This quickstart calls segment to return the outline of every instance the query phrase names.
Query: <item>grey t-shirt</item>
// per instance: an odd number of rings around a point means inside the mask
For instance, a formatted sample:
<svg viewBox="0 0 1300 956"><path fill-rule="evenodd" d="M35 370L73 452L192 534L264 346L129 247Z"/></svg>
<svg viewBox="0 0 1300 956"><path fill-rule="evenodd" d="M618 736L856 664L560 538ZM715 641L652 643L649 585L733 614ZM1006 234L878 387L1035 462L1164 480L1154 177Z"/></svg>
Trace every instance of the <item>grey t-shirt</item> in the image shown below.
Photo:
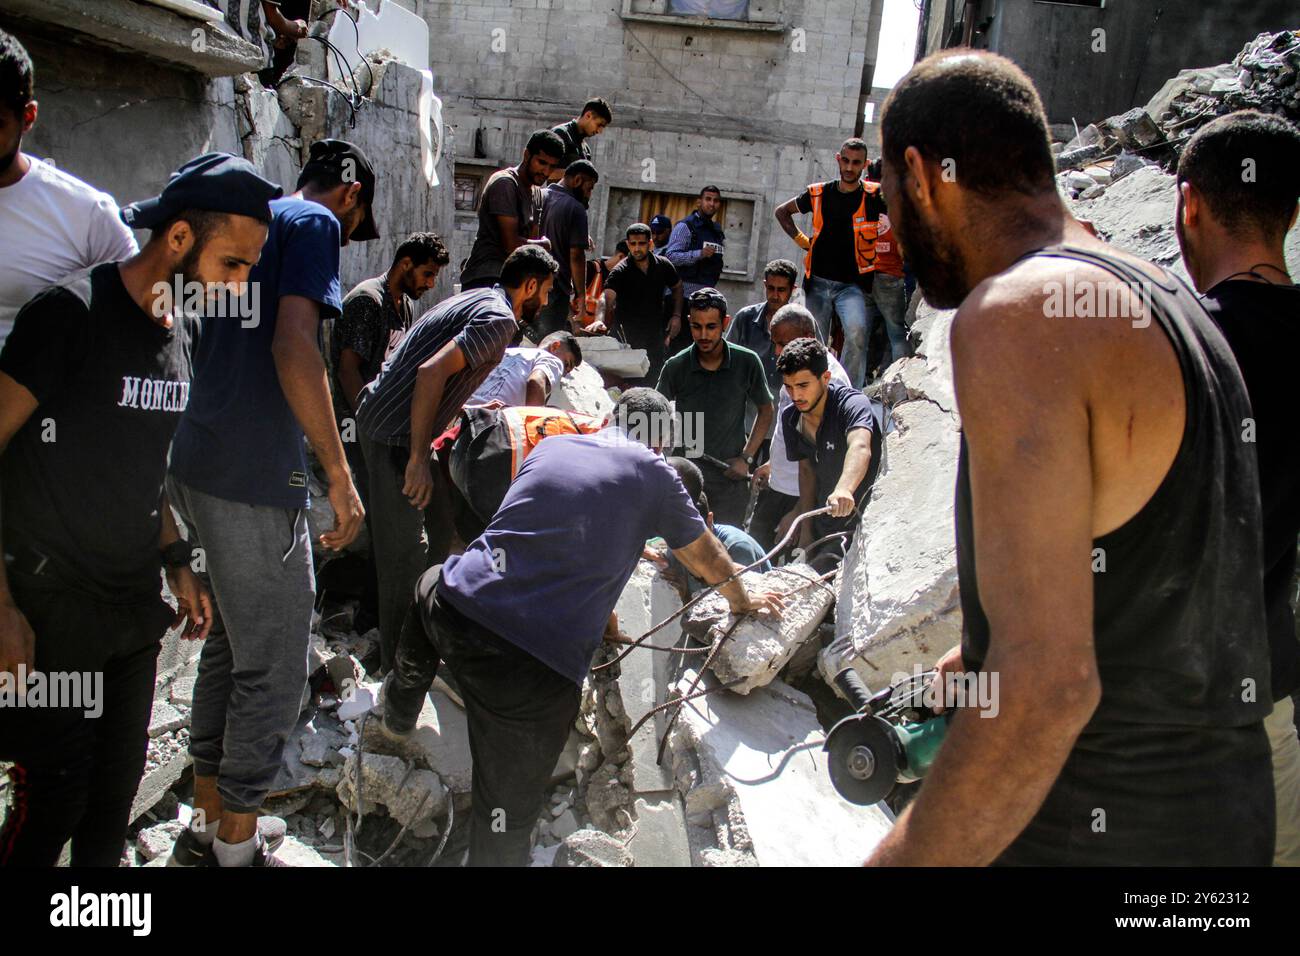
<svg viewBox="0 0 1300 956"><path fill-rule="evenodd" d="M512 167L495 172L488 180L481 195L478 209L479 223L476 239L461 274L462 283L487 277L498 278L507 255L497 216L512 218L517 221L517 234L522 238L531 238L540 219L541 205L541 191L523 180L517 168Z"/></svg>

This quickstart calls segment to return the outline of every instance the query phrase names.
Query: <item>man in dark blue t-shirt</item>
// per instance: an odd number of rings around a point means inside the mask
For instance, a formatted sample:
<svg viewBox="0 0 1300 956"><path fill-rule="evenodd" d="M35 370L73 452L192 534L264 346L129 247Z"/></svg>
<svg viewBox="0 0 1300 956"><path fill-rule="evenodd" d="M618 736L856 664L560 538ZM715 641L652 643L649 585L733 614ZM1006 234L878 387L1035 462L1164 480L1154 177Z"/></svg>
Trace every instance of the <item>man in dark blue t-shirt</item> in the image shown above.
<svg viewBox="0 0 1300 956"><path fill-rule="evenodd" d="M297 717L303 689L315 588L306 513L308 502L304 433L328 476L336 526L321 536L321 546L339 551L354 539L363 522L363 509L351 477L335 421L318 335L320 321L340 315L339 248L344 243L378 237L371 213L376 179L363 153L351 143L329 139L314 144L294 195L275 201L268 239L236 316L206 319L195 359L195 385L174 439L168 490L194 544L201 548L217 603L217 618L203 650L194 697L190 750L194 760L196 820L172 856L177 863L198 862L209 844L221 866L265 865L268 855L257 839L256 814L277 773L285 743Z"/></svg>
<svg viewBox="0 0 1300 956"><path fill-rule="evenodd" d="M525 461L487 530L461 554L426 572L418 584L415 608L403 631L396 668L384 687L384 731L399 737L411 731L441 658L450 666L465 700L474 768L469 864L476 865L526 865L531 832L544 800L545 786L578 712L582 682L605 635L617 636L614 608L650 537L662 536L687 568L704 580L717 583L732 575L733 564L718 540L709 533L677 475L660 454L670 441L672 412L666 400L652 390L635 387L622 396L614 412L614 424L593 435L551 437L540 443ZM749 594L737 580L720 588L736 613L760 610L778 614L784 602L774 593Z"/></svg>
<svg viewBox="0 0 1300 956"><path fill-rule="evenodd" d="M799 548L805 549L828 535L844 533L844 537L821 544L808 563L824 573L841 560L860 516L860 509L878 471L881 452L881 433L869 400L858 389L832 382L826 347L814 338L792 340L777 360L777 368L792 403L783 410L781 425L788 460L799 463L799 514L827 505L831 507L830 515L820 515L802 526Z"/></svg>

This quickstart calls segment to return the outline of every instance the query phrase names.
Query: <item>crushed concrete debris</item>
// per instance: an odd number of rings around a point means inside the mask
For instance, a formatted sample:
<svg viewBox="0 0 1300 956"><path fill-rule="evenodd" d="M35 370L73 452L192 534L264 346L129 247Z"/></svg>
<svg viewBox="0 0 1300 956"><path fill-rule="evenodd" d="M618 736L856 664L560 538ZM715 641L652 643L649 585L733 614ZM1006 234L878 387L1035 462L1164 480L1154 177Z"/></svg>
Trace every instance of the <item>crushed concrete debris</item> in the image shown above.
<svg viewBox="0 0 1300 956"><path fill-rule="evenodd" d="M723 692L686 702L670 734L673 771L685 803L692 860L696 865L828 866L861 864L892 825L891 815L880 805L858 808L841 799L832 786L821 749L826 733L808 696L777 680L744 696ZM677 689L684 693L697 675L688 669ZM717 686L716 678L705 674L703 686Z"/></svg>
<svg viewBox="0 0 1300 956"><path fill-rule="evenodd" d="M449 793L436 775L430 771L417 768L398 757L379 754L364 753L360 761L362 768L362 813L372 813L382 804L391 817L404 825L419 829L445 813ZM345 763L337 791L340 801L350 810L357 811L356 790L356 773L358 760L354 758Z"/></svg>
<svg viewBox="0 0 1300 956"><path fill-rule="evenodd" d="M1078 170L1109 157L1128 156L1122 164L1117 158L1110 175L1114 182L1136 169L1142 159L1172 170L1182 147L1197 130L1218 116L1246 108L1279 115L1300 123L1300 30L1258 34L1229 64L1182 71L1170 80L1145 105L1087 126L1057 154L1057 170ZM1071 197L1092 199L1101 194L1093 187L1107 183L1082 183L1077 179L1059 179Z"/></svg>
<svg viewBox="0 0 1300 956"><path fill-rule="evenodd" d="M552 865L556 867L630 867L634 865L634 858L623 842L599 830L591 829L580 829L569 834L558 847Z"/></svg>
<svg viewBox="0 0 1300 956"><path fill-rule="evenodd" d="M157 700L153 701L151 717L148 729L148 735L152 738L186 727L189 723L188 708L182 709L164 701Z"/></svg>
<svg viewBox="0 0 1300 956"><path fill-rule="evenodd" d="M722 682L741 681L732 690L739 694L745 694L772 681L795 653L812 637L834 602L835 595L833 581L810 585L819 575L806 564L790 564L763 574L748 572L741 578L749 591L772 590L787 594L784 612L779 619L763 616L746 615L724 641L724 636L735 620L724 597L715 591L687 611L683 627L686 633L706 644L722 642L710 667Z"/></svg>
<svg viewBox="0 0 1300 956"><path fill-rule="evenodd" d="M413 731L405 741L394 742L383 734L377 718L371 718L366 727L362 745L367 753L392 753L437 774L444 785L456 794L469 794L472 782L472 760L469 746L467 721L463 711L442 691L433 690L427 695Z"/></svg>
<svg viewBox="0 0 1300 956"><path fill-rule="evenodd" d="M169 854L176 840L184 830L186 825L175 819L153 826L141 831L136 837L136 850L146 862Z"/></svg>
<svg viewBox="0 0 1300 956"><path fill-rule="evenodd" d="M589 362L585 360L561 379L560 387L551 397L550 401L553 406L578 413L601 417L607 416L613 410L614 402L606 388L599 370ZM583 342L584 354L586 346Z"/></svg>

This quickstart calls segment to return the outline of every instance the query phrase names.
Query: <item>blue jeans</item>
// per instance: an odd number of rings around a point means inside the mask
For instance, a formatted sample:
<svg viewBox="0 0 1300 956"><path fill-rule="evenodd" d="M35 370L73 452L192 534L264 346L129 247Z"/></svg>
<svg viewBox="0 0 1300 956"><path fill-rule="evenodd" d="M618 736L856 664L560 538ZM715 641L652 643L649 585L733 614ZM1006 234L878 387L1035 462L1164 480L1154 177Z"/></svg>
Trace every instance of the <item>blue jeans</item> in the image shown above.
<svg viewBox="0 0 1300 956"><path fill-rule="evenodd" d="M860 389L864 386L867 370L867 344L870 338L871 318L867 305L867 299L860 285L826 279L814 275L806 279L804 285L806 306L815 318L824 342L831 343L832 313L839 315L844 339L842 353L839 358L853 386Z"/></svg>
<svg viewBox="0 0 1300 956"><path fill-rule="evenodd" d="M892 355L886 366L912 354L907 338L905 282L903 278L875 272L872 289L867 298L867 306L873 318L877 316L883 318L890 343Z"/></svg>

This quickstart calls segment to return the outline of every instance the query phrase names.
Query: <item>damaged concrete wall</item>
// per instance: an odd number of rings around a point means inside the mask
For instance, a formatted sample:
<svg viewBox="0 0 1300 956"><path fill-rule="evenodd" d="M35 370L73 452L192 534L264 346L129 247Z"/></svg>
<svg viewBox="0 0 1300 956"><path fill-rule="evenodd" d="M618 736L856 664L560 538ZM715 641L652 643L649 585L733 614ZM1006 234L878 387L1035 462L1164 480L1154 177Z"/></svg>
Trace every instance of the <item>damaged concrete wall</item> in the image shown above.
<svg viewBox="0 0 1300 956"><path fill-rule="evenodd" d="M854 129L864 64L876 51L866 49L871 0L834 0L825 4L791 0L781 3L779 30L741 30L683 22L676 18L624 19L620 3L593 4L590 0L512 5L477 0L470 2L418 4L416 10L429 22L431 35L447 39L432 55L447 120L456 129L457 159L482 176L498 166L516 164L529 133L571 119L587 98L601 94L614 104L614 127L590 143L601 178L591 204L592 233L601 254L609 254L631 220L617 202L611 207L611 189L632 205L643 190L693 195L709 181L735 200L730 212L745 215L747 227L728 229L727 273L719 285L735 306L761 300L761 268L771 257L797 258L802 254L773 221L773 208L810 183L835 176L833 152ZM467 256L476 229L473 211L458 211L453 264Z"/></svg>
<svg viewBox="0 0 1300 956"><path fill-rule="evenodd" d="M894 674L932 666L935 659L960 640L961 615L958 601L953 506L960 424L953 395L949 334L953 311L938 312L921 301L915 326L923 332L919 355L898 361L886 372L882 396L894 415L895 430L885 436L882 467L842 570L836 612L836 638L819 656L819 669L829 682L842 667L852 665L871 689L887 687Z"/></svg>
<svg viewBox="0 0 1300 956"><path fill-rule="evenodd" d="M1073 118L1081 126L1095 117L1119 113L1144 102L1181 68L1207 66L1229 60L1259 32L1300 27L1294 0L1252 0L1248 3L1169 3L1162 0L1128 0L1098 9L1025 0L983 0L975 22L991 19L986 41L976 44L1010 57L1032 77L1041 95L1051 123L1069 124Z"/></svg>

